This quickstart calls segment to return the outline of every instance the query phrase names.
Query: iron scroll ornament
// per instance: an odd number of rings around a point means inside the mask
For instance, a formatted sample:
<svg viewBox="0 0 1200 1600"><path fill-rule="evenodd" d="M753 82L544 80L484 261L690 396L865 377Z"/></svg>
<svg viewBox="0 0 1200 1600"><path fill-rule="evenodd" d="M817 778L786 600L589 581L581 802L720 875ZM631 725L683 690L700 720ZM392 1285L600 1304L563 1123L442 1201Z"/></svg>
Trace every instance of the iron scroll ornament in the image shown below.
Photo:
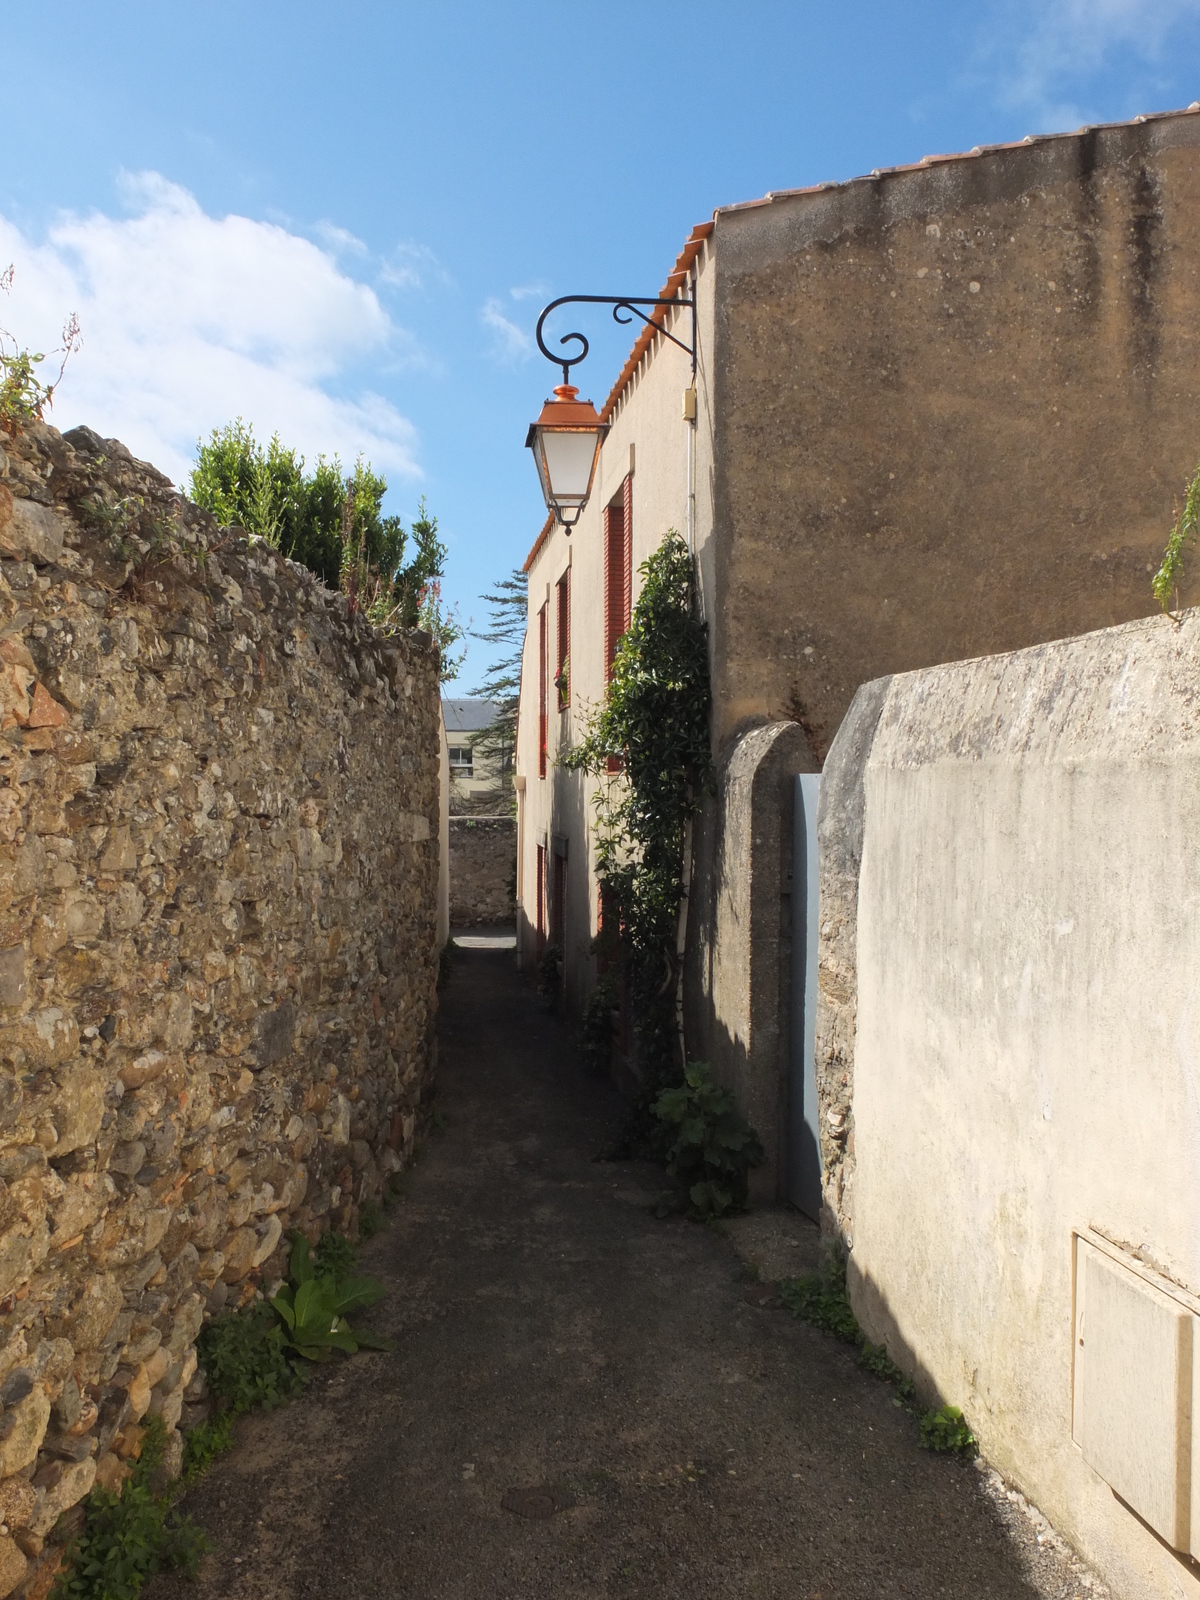
<svg viewBox="0 0 1200 1600"><path fill-rule="evenodd" d="M577 355L565 357L548 349L543 338L543 326L550 313L564 304L577 303L612 305L613 321L623 325L628 324L634 316L651 326L690 356L694 375L696 366L696 352L695 299L686 297L664 298L620 297L593 295L567 295L554 300L543 309L537 323L535 337L539 349L548 360L562 368L564 385L570 384L570 368L584 360L589 353L589 342L581 332L569 332L558 340L561 346L576 340L581 347ZM692 344L688 346L638 307L690 308L692 312Z"/></svg>

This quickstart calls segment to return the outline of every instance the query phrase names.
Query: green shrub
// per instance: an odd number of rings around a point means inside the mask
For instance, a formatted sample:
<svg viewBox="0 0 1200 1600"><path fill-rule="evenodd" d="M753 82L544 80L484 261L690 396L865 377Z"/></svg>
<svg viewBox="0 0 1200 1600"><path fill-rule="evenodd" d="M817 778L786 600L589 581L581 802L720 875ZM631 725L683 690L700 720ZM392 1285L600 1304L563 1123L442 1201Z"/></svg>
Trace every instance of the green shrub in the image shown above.
<svg viewBox="0 0 1200 1600"><path fill-rule="evenodd" d="M604 702L584 723L581 742L558 753L557 765L600 779L595 795L597 867L620 937L641 1087L623 1144L626 1151L660 1155L661 1127L651 1110L662 1089L679 1085L683 1068L677 1007L680 978L678 934L689 826L712 785L710 730L711 699L706 628L700 616L692 556L685 541L673 529L640 569L640 594L612 665Z"/></svg>
<svg viewBox="0 0 1200 1600"><path fill-rule="evenodd" d="M967 1423L961 1410L955 1406L946 1404L939 1410L926 1412L920 1421L920 1441L923 1448L937 1452L954 1452L972 1455L977 1454L977 1442Z"/></svg>
<svg viewBox="0 0 1200 1600"><path fill-rule="evenodd" d="M681 1180L687 1189L692 1216L703 1220L746 1209L749 1171L766 1159L760 1140L739 1112L732 1092L711 1082L709 1063L696 1061L688 1066L683 1085L662 1091L651 1109L668 1134L667 1171Z"/></svg>
<svg viewBox="0 0 1200 1600"><path fill-rule="evenodd" d="M156 1497L151 1483L163 1457L166 1435L161 1418L155 1417L148 1421L140 1456L119 1495L95 1488L84 1502L86 1521L84 1530L67 1551L66 1564L53 1589L55 1600L136 1600L147 1578L160 1571L179 1570L194 1578L202 1555L211 1547L202 1530L170 1509L169 1497Z"/></svg>
<svg viewBox="0 0 1200 1600"><path fill-rule="evenodd" d="M382 1210L372 1202L368 1201L360 1207L358 1227L360 1239L367 1241L383 1228L385 1220Z"/></svg>

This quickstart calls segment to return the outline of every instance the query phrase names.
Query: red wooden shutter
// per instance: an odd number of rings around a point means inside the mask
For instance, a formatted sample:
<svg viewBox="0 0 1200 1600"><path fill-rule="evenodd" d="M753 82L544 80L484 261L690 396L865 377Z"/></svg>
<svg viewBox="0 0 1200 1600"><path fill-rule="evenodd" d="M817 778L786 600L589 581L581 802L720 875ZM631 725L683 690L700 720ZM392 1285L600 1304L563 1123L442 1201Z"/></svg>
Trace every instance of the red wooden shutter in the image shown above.
<svg viewBox="0 0 1200 1600"><path fill-rule="evenodd" d="M622 595L621 635L629 629L631 617L632 572L632 474L627 474L624 480L622 495L623 526L622 577L623 586Z"/></svg>
<svg viewBox="0 0 1200 1600"><path fill-rule="evenodd" d="M538 614L538 657L539 685L538 718L538 778L545 778L547 773L547 627L546 606L542 605Z"/></svg>
<svg viewBox="0 0 1200 1600"><path fill-rule="evenodd" d="M556 661L556 679L558 687L558 704L560 711L568 706L570 697L570 567L556 585L557 614Z"/></svg>

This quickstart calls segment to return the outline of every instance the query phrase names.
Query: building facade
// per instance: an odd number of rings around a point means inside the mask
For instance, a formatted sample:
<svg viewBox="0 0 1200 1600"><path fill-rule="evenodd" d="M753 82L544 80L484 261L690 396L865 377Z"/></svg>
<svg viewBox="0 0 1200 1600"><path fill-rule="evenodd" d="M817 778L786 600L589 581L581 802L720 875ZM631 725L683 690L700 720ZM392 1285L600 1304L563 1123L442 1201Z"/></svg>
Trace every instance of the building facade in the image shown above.
<svg viewBox="0 0 1200 1600"><path fill-rule="evenodd" d="M794 774L818 769L860 683L911 669L1042 643L1150 614L1150 585L1182 486L1200 451L1197 356L1200 299L1200 117L1193 110L949 157L723 209L691 234L662 292L696 299L696 362L650 327L644 331L600 412L610 427L599 453L590 499L573 533L548 520L528 556L529 603L517 751L519 948L525 962L558 947L566 1008L578 1012L594 979L598 908L591 782L555 763L604 694L608 663L638 592L638 566L674 527L693 549L710 651L717 788L695 830L684 999L689 1050L734 1088L768 1149L759 1195L784 1193L790 1028L791 793ZM690 313L666 312L668 329L687 339Z"/></svg>

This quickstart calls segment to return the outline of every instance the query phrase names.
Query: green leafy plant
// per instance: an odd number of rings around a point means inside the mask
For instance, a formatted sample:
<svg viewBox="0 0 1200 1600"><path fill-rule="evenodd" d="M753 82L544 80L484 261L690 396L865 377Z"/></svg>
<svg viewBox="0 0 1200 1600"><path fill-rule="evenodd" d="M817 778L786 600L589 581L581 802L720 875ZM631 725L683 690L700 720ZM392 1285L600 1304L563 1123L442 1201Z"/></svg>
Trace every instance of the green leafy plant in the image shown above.
<svg viewBox="0 0 1200 1600"><path fill-rule="evenodd" d="M579 1054L582 1065L591 1075L599 1077L607 1074L610 1068L613 1032L612 1013L619 1000L619 972L611 970L603 975L592 989L584 1008L579 1046Z"/></svg>
<svg viewBox="0 0 1200 1600"><path fill-rule="evenodd" d="M321 1236L313 1252L312 1271L315 1275L331 1277L339 1284L354 1272L357 1262L357 1252L355 1246L345 1235L329 1230ZM304 1277L296 1277L296 1264L305 1262L308 1244L297 1235L293 1239L293 1249L289 1263L289 1270L296 1284L305 1281Z"/></svg>
<svg viewBox="0 0 1200 1600"><path fill-rule="evenodd" d="M749 1170L763 1163L765 1156L761 1141L738 1110L732 1091L713 1083L708 1062L693 1062L687 1067L683 1085L662 1091L651 1109L667 1131L667 1171L686 1185L692 1214L696 1219L707 1219L746 1209Z"/></svg>
<svg viewBox="0 0 1200 1600"><path fill-rule="evenodd" d="M1162 562L1153 579L1152 590L1164 612L1169 612L1172 600L1178 605L1180 583L1183 577L1185 548L1195 542L1200 531L1200 466L1197 467L1186 487L1183 510L1178 513L1166 545Z"/></svg>
<svg viewBox="0 0 1200 1600"><path fill-rule="evenodd" d="M641 1088L625 1143L629 1154L640 1148L662 1157L664 1129L650 1109L663 1089L680 1084L683 1074L677 1007L680 971L678 937L689 826L711 784L710 718L711 702L706 629L698 614L691 555L683 539L673 530L639 570L643 582L629 627L618 646L603 704L585 721L581 743L559 754L559 765L600 779L596 800L598 870L605 896L621 929L621 944Z"/></svg>
<svg viewBox="0 0 1200 1600"><path fill-rule="evenodd" d="M349 1313L375 1303L383 1294L382 1284L370 1277L344 1278L318 1272L320 1263L310 1259L307 1239L301 1234L295 1235L289 1267L292 1284L282 1288L270 1303L282 1321L286 1343L307 1361L322 1362L336 1349L350 1355L363 1348L391 1349L391 1341L381 1336L353 1332L346 1319Z"/></svg>
<svg viewBox="0 0 1200 1600"><path fill-rule="evenodd" d="M926 1412L920 1421L920 1441L923 1448L937 1452L952 1452L973 1455L977 1453L978 1443L966 1422L963 1413L958 1407L947 1404L939 1409Z"/></svg>
<svg viewBox="0 0 1200 1600"><path fill-rule="evenodd" d="M95 1488L84 1502L86 1519L83 1531L70 1547L54 1590L55 1600L136 1600L147 1578L160 1571L179 1570L194 1578L202 1555L211 1547L203 1531L171 1509L171 1495L156 1496L153 1481L163 1457L167 1435L160 1417L149 1418L138 1459L119 1495Z"/></svg>
<svg viewBox="0 0 1200 1600"><path fill-rule="evenodd" d="M547 944L538 963L536 983L538 993L544 1007L549 1010L553 1010L557 1002L561 982L560 967L562 952L558 944Z"/></svg>
<svg viewBox="0 0 1200 1600"><path fill-rule="evenodd" d="M208 1469L214 1460L230 1448L232 1441L232 1431L235 1414L233 1410L222 1410L206 1421L187 1431L184 1440L183 1478L188 1485Z"/></svg>
<svg viewBox="0 0 1200 1600"><path fill-rule="evenodd" d="M259 1406L271 1410L299 1390L304 1379L288 1355L283 1331L265 1301L255 1301L244 1311L227 1313L214 1319L202 1329L197 1341L198 1356L213 1395L236 1415Z"/></svg>
<svg viewBox="0 0 1200 1600"><path fill-rule="evenodd" d="M37 370L46 358L45 354L20 347L12 334L0 326L0 431L13 437L31 422L42 419L46 408L52 406L54 394L63 376L69 356L79 349L82 341L77 317L72 314L63 327L61 347L53 353L62 357L58 373L52 383L42 382ZM10 293L16 270L11 263L0 275L0 291Z"/></svg>
<svg viewBox="0 0 1200 1600"><path fill-rule="evenodd" d="M358 1223L359 1238L367 1241L383 1228L385 1220L382 1210L373 1203L368 1201L360 1209Z"/></svg>

